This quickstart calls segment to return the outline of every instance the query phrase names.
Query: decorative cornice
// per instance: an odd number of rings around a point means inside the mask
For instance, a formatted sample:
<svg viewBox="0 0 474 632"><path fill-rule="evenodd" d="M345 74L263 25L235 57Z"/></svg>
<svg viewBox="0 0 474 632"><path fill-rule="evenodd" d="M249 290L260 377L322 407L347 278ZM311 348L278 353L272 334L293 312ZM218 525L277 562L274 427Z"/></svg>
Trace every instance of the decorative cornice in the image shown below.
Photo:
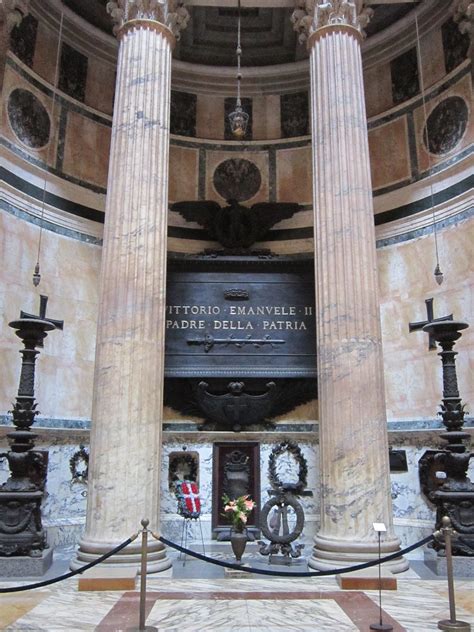
<svg viewBox="0 0 474 632"><path fill-rule="evenodd" d="M358 30L362 37L365 37L364 29L367 25L374 12L371 8L364 7L364 0L296 0L296 8L291 17L294 30L299 33L298 38L300 43L307 41L310 36L318 29L329 26L345 26L352 27Z"/></svg>
<svg viewBox="0 0 474 632"><path fill-rule="evenodd" d="M30 0L0 0L0 23L7 33L10 33L14 27L20 24L22 20L29 12L29 6Z"/></svg>
<svg viewBox="0 0 474 632"><path fill-rule="evenodd" d="M182 1L178 0L117 0L107 2L106 8L114 23L114 33L116 34L129 22L133 20L136 25L143 24L143 21L150 21L157 22L166 27L175 37L178 40L180 36L180 32L186 27L189 20L189 14Z"/></svg>

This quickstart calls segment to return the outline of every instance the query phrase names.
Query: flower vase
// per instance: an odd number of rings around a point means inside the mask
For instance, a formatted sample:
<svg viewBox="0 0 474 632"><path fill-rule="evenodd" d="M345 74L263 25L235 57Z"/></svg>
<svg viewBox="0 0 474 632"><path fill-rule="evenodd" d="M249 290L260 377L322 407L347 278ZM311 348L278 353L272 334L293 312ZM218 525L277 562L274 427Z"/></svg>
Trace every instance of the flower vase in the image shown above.
<svg viewBox="0 0 474 632"><path fill-rule="evenodd" d="M243 531L239 531L232 528L231 531L231 536L230 538L232 549L238 564L241 564L241 559L246 547L247 539L247 533Z"/></svg>

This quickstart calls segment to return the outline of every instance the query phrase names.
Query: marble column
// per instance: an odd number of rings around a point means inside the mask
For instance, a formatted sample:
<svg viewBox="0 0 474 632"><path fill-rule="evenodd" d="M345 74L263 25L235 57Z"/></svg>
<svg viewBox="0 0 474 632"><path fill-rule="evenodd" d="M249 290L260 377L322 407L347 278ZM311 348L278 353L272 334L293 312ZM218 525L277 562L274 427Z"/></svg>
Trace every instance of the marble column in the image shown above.
<svg viewBox="0 0 474 632"><path fill-rule="evenodd" d="M400 543L393 531L383 370L371 178L360 44L362 39L361 28L370 16L361 3L347 0L330 0L313 5L313 11L309 14L301 9L294 14L295 27L307 41L310 54L313 164L313 204L314 208L316 285L321 483L321 524L309 564L312 568L327 569L350 565L373 559L377 554L377 535L373 528L373 522L382 522L388 528L382 539L382 554L397 552ZM394 571L406 570L408 564L402 557L388 566Z"/></svg>
<svg viewBox="0 0 474 632"><path fill-rule="evenodd" d="M108 9L116 23L115 31L120 41L109 170L101 273L94 384L86 530L71 566L75 569L114 547L139 529L141 518L149 518L151 530L159 533L161 433L164 366L164 329L166 269L171 57L176 34L186 23L188 15L184 8L154 0L122 0L108 3ZM171 565L160 542L150 540L148 573L164 570ZM138 540L110 560L111 564L137 565L140 544Z"/></svg>

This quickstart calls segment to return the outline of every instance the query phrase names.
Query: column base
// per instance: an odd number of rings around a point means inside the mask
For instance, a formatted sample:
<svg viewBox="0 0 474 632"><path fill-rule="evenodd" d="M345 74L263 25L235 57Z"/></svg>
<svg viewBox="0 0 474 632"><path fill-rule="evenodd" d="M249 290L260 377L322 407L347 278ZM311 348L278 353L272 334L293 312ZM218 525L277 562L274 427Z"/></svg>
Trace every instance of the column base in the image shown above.
<svg viewBox="0 0 474 632"><path fill-rule="evenodd" d="M120 544L120 541L96 541L85 538L82 538L79 543L79 548L70 563L71 570L76 570L98 558ZM117 567L130 568L136 568L140 573L141 555L141 546L140 537L116 554L103 562L105 564ZM171 568L172 564L171 560L166 556L166 548L161 542L154 540L148 540L148 546L147 569L147 574L161 572Z"/></svg>
<svg viewBox="0 0 474 632"><path fill-rule="evenodd" d="M319 534L314 537L315 544L311 557L308 562L308 567L318 570L329 570L351 566L378 559L378 541L370 542L330 538ZM409 563L403 556L382 564L384 569L394 573L399 573L409 569ZM381 557L395 553L400 549L400 541L396 537L386 540L381 543Z"/></svg>

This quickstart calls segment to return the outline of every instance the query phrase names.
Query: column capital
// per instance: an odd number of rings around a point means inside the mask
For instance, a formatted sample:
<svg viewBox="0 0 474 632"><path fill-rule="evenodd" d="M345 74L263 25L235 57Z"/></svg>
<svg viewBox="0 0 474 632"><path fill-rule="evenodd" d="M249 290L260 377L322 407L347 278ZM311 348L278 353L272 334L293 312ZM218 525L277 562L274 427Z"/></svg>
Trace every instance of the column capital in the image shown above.
<svg viewBox="0 0 474 632"><path fill-rule="evenodd" d="M111 16L114 23L114 33L117 34L124 26L128 22L136 20L138 25L141 21L152 21L157 22L169 29L176 39L179 39L180 33L187 25L190 16L182 1L178 0L116 0L114 1L109 1L106 6L107 11Z"/></svg>
<svg viewBox="0 0 474 632"><path fill-rule="evenodd" d="M471 0L457 0L454 6L453 21L458 24L458 27L461 33L470 35L471 43L474 30L474 2Z"/></svg>
<svg viewBox="0 0 474 632"><path fill-rule="evenodd" d="M365 34L363 29L367 26L373 14L373 9L364 6L364 0L296 0L296 7L291 17L294 30L299 33L299 38L300 43L307 41L310 35L320 28L330 26L348 26L357 29L364 38Z"/></svg>
<svg viewBox="0 0 474 632"><path fill-rule="evenodd" d="M14 27L19 25L24 17L29 13L30 0L0 0L0 23L3 29L10 33Z"/></svg>

